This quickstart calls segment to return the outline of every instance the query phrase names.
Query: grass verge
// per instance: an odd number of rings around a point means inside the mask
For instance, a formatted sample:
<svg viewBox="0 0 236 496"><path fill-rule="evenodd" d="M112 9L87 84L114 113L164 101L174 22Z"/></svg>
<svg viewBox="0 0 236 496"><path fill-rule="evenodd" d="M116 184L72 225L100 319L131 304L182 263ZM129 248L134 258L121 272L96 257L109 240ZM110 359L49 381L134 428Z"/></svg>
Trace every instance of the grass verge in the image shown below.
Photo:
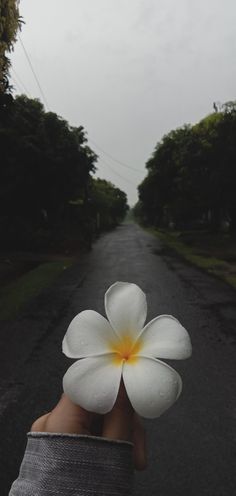
<svg viewBox="0 0 236 496"><path fill-rule="evenodd" d="M211 245L204 244L204 248L194 245L194 239L190 245L179 239L181 234L182 233L176 231L172 232L151 228L149 231L150 232L158 237L168 246L174 250L186 260L194 265L219 278L226 282L236 290L236 263L225 260L223 259L224 253L221 249L221 254L220 258L215 256ZM198 235L196 232L196 239ZM217 251L217 245L216 247L216 253Z"/></svg>
<svg viewBox="0 0 236 496"><path fill-rule="evenodd" d="M65 258L64 259L41 264L34 269L28 272L12 283L4 287L0 292L0 320L8 320L15 317L19 310L34 297L40 293L43 289L51 285L52 283L61 272L73 264L73 259Z"/></svg>

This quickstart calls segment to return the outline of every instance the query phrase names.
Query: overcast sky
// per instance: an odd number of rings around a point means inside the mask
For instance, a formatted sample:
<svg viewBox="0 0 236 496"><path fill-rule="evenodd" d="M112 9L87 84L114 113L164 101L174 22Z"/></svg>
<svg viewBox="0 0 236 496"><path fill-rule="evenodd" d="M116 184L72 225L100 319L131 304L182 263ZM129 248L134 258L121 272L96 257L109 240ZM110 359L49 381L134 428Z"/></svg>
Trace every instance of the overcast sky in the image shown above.
<svg viewBox="0 0 236 496"><path fill-rule="evenodd" d="M194 123L212 111L213 101L223 102L236 99L236 0L35 0L20 0L20 12L25 22L22 29L21 37L46 98L49 109L64 117L73 126L83 125L88 134L89 145L100 155L97 175L109 180L127 193L130 206L137 201L137 186L146 175L145 163L152 153L156 144L165 133L186 123ZM27 92L28 96L42 98L21 44L18 40L12 58L12 74L17 93ZM117 160L138 171L133 170L112 160L111 156ZM96 147L95 142L105 153Z"/></svg>

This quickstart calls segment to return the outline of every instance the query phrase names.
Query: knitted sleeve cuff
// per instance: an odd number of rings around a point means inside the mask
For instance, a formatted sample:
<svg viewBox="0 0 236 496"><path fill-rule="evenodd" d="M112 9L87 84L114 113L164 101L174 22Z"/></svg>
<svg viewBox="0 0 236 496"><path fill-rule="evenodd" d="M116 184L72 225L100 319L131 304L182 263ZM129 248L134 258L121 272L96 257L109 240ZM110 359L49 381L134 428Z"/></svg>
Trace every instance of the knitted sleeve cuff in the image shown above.
<svg viewBox="0 0 236 496"><path fill-rule="evenodd" d="M128 442L107 440L103 438L71 434L38 433L30 432L28 436L28 440L18 479L13 484L9 496L61 496L126 496L132 494L133 471L133 445Z"/></svg>

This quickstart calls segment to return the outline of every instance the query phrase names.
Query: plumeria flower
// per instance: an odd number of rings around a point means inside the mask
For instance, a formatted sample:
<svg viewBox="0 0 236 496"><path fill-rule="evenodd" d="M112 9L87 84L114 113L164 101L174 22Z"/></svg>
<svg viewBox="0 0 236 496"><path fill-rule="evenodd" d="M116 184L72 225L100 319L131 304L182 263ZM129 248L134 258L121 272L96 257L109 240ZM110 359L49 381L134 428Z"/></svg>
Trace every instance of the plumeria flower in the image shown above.
<svg viewBox="0 0 236 496"><path fill-rule="evenodd" d="M153 319L144 328L147 312L146 296L138 286L132 283L116 282L107 291L105 295L105 309L108 320L98 313L92 310L84 310L76 316L70 324L63 341L63 351L66 356L77 360L67 371L63 379L64 390L73 402L92 412L104 414L111 410L116 400L122 378L124 383L129 399L135 411L143 417L151 418L158 417L178 399L182 389L182 382L178 373L167 364L158 359L185 359L191 355L191 343L188 333L180 323L172 316L162 315Z"/></svg>

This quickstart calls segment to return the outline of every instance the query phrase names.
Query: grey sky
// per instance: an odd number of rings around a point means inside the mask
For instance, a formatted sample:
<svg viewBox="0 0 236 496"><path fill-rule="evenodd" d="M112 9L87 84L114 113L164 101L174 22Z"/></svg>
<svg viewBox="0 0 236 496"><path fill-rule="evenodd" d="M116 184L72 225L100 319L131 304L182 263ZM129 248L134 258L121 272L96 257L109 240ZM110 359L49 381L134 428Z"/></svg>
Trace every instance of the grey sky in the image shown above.
<svg viewBox="0 0 236 496"><path fill-rule="evenodd" d="M47 99L49 108L68 120L71 125L84 125L89 137L109 154L120 161L141 171L137 172L118 164L99 150L89 141L90 146L100 155L97 175L111 181L127 193L130 205L137 201L136 187L146 175L145 163L153 151L155 145L165 133L185 123L195 122L212 110L213 101L225 102L236 98L236 0L36 0L20 0L20 12L26 23L23 27L21 37L31 60ZM19 41L12 56L13 76L22 92L19 80L26 86L29 96L42 98Z"/></svg>

